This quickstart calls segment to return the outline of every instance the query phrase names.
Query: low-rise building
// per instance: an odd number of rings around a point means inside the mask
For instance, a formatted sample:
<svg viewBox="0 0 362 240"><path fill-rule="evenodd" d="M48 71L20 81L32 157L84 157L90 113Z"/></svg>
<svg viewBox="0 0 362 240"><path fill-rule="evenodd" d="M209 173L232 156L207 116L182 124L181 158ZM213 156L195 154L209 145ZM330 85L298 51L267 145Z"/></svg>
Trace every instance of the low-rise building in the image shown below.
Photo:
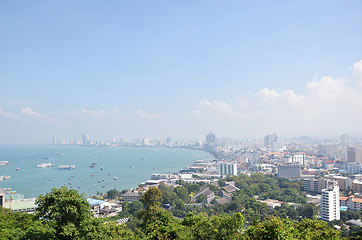
<svg viewBox="0 0 362 240"><path fill-rule="evenodd" d="M129 202L138 201L141 197L140 193L138 192L133 191L129 191L123 194L122 195L124 201Z"/></svg>

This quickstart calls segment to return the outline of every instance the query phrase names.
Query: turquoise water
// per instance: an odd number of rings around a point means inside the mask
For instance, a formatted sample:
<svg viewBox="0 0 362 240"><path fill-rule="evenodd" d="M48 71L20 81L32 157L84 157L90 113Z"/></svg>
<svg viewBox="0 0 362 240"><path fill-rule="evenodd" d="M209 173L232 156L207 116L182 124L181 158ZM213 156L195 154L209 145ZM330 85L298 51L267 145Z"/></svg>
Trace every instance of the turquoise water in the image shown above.
<svg viewBox="0 0 362 240"><path fill-rule="evenodd" d="M135 187L142 182L148 180L153 173L168 173L176 172L190 165L197 160L213 159L212 155L206 152L185 149L153 148L86 147L78 146L63 146L52 145L48 146L24 147L0 147L0 161L9 161L9 166L0 166L0 175L8 175L12 178L0 181L0 187L5 188L11 188L16 191L25 195L26 198L36 197L40 194L44 194L50 191L54 187L66 186L75 189L88 195L92 195L98 192L104 193L110 189L115 188L119 190L127 189ZM55 167L47 168L37 168L36 164L51 162L55 164ZM76 165L75 170L59 170L58 165ZM92 163L96 163L95 168L91 168ZM114 180L115 176L119 180Z"/></svg>

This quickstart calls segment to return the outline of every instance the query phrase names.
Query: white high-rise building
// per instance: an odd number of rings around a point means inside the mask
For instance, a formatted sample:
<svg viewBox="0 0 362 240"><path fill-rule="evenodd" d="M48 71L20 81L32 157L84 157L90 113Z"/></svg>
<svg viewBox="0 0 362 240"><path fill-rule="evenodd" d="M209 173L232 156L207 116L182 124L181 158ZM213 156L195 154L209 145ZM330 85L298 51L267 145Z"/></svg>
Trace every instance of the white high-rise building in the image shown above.
<svg viewBox="0 0 362 240"><path fill-rule="evenodd" d="M220 161L218 164L218 171L219 175L223 176L230 175L237 175L237 164L234 162Z"/></svg>
<svg viewBox="0 0 362 240"><path fill-rule="evenodd" d="M325 189L322 190L320 204L320 211L321 219L327 221L339 220L340 218L340 209L339 192L339 188L336 184L335 186L330 186Z"/></svg>

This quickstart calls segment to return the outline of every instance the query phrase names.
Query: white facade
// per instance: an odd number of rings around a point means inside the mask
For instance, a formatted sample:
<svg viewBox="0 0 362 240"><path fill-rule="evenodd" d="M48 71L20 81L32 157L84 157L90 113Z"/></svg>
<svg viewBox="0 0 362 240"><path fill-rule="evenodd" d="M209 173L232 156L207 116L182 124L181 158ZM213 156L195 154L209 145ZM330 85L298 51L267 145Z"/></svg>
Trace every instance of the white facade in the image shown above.
<svg viewBox="0 0 362 240"><path fill-rule="evenodd" d="M278 167L278 177L281 178L289 178L287 179L294 178L299 178L301 174L301 165L298 163L286 163L282 164L279 164Z"/></svg>
<svg viewBox="0 0 362 240"><path fill-rule="evenodd" d="M222 176L231 175L237 175L237 164L233 162L230 162L222 161L218 163L218 174Z"/></svg>
<svg viewBox="0 0 362 240"><path fill-rule="evenodd" d="M320 211L321 219L327 221L339 220L340 218L340 210L339 191L339 187L337 186L332 186L325 189L323 189L321 195L320 207Z"/></svg>

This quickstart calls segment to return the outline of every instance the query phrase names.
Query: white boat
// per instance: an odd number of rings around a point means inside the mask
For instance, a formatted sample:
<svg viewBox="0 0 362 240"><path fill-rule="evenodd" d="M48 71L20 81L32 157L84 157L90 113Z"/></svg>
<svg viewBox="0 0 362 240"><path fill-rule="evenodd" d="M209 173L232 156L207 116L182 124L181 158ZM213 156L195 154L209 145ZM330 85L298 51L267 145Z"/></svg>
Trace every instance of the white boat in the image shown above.
<svg viewBox="0 0 362 240"><path fill-rule="evenodd" d="M41 168L54 167L54 164L52 163L40 163L42 164L38 164L37 167L37 168Z"/></svg>
<svg viewBox="0 0 362 240"><path fill-rule="evenodd" d="M64 170L71 170L75 169L75 165L61 165L57 168L59 169Z"/></svg>
<svg viewBox="0 0 362 240"><path fill-rule="evenodd" d="M2 181L6 179L10 179L10 176L0 176L0 181Z"/></svg>
<svg viewBox="0 0 362 240"><path fill-rule="evenodd" d="M8 161L0 161L0 165L2 166L5 165L9 165Z"/></svg>
<svg viewBox="0 0 362 240"><path fill-rule="evenodd" d="M114 177L113 180L118 180L118 178L116 177Z"/></svg>

